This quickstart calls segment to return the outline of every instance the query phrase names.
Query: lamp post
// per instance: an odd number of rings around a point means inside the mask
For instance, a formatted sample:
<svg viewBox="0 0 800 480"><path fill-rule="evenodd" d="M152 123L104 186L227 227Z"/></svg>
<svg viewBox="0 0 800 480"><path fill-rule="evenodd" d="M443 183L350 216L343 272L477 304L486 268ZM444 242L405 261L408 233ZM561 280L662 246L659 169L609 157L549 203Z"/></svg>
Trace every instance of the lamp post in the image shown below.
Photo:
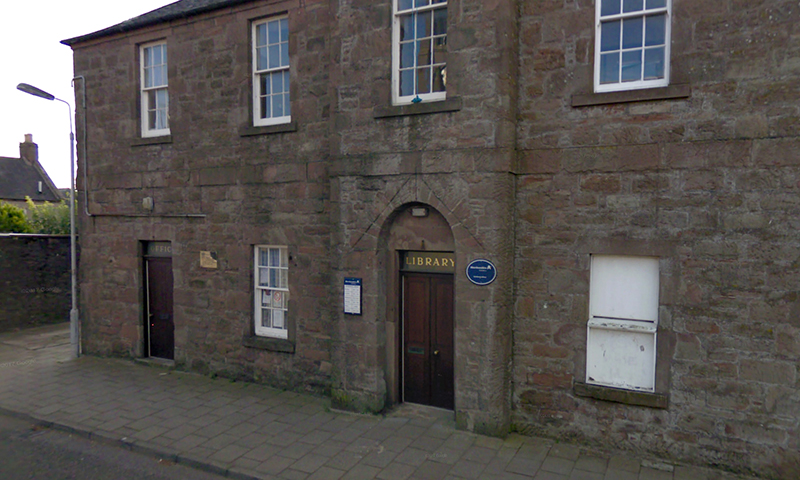
<svg viewBox="0 0 800 480"><path fill-rule="evenodd" d="M22 83L17 85L17 89L28 94L51 101L55 100L63 103L68 106L70 123L70 236L71 268L71 299L70 322L70 339L73 353L76 357L80 356L79 327L79 315L77 293L77 273L75 207L75 156L74 143L73 120L71 107L69 103L61 99L57 98L53 95L28 84Z"/></svg>

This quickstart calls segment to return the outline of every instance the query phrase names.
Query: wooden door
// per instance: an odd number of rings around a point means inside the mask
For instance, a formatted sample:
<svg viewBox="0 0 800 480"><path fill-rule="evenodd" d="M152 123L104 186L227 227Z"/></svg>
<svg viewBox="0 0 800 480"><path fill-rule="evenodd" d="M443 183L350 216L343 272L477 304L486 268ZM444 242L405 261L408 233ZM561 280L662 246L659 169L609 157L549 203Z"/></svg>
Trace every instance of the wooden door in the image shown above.
<svg viewBox="0 0 800 480"><path fill-rule="evenodd" d="M174 333L173 310L173 286L172 259L168 257L147 257L145 261L147 284L147 316L148 356L174 360Z"/></svg>
<svg viewBox="0 0 800 480"><path fill-rule="evenodd" d="M450 409L454 409L454 327L453 316L454 300L452 275L403 273L403 383L404 401Z"/></svg>

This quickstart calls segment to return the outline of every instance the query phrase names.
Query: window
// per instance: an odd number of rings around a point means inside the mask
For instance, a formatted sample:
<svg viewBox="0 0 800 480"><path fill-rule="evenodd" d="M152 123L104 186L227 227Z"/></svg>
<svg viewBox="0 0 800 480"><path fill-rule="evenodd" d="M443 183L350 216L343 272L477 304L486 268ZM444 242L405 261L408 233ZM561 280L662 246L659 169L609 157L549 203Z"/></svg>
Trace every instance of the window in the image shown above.
<svg viewBox="0 0 800 480"><path fill-rule="evenodd" d="M669 69L671 25L671 0L597 0L596 5L595 78L595 92L605 92L667 86L669 82Z"/></svg>
<svg viewBox="0 0 800 480"><path fill-rule="evenodd" d="M252 35L253 41L253 104L254 126L260 126L287 123L291 121L290 90L290 70L288 44L288 18L284 17L254 23Z"/></svg>
<svg viewBox="0 0 800 480"><path fill-rule="evenodd" d="M447 75L446 71L447 49L447 0L394 0L393 41L393 77L392 82L393 100L395 104L417 103L422 101L441 100L445 98Z"/></svg>
<svg viewBox="0 0 800 480"><path fill-rule="evenodd" d="M288 251L287 247L265 246L255 246L255 335L260 336L288 339L287 319L289 295L288 282Z"/></svg>
<svg viewBox="0 0 800 480"><path fill-rule="evenodd" d="M589 308L590 318L588 322L586 383L627 389L653 392L655 388L656 336L658 323L659 291L659 259L652 257L593 255L591 259L590 291Z"/></svg>
<svg viewBox="0 0 800 480"><path fill-rule="evenodd" d="M167 44L162 42L142 46L140 51L141 73L141 97L142 137L169 135L169 126L167 56Z"/></svg>

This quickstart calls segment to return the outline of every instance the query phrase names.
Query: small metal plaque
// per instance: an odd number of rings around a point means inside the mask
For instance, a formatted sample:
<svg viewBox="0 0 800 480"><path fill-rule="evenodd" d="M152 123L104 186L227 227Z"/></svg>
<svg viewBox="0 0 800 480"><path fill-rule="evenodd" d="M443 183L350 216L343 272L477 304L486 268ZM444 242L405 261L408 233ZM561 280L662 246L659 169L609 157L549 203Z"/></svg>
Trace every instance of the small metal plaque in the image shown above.
<svg viewBox="0 0 800 480"><path fill-rule="evenodd" d="M495 279L497 275L497 271L495 266L491 261L483 259L478 259L473 261L467 266L466 273L469 280L476 285L483 286L491 284Z"/></svg>

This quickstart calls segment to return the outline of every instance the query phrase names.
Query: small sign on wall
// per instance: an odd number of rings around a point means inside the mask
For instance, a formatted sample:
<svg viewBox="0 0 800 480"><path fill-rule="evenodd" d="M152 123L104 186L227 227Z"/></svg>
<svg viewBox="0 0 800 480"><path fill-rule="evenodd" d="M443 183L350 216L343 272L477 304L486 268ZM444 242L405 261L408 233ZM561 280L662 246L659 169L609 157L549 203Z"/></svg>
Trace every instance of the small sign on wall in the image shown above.
<svg viewBox="0 0 800 480"><path fill-rule="evenodd" d="M481 286L489 285L496 279L497 273L496 267L491 261L483 259L477 259L470 262L466 269L466 274L468 278L473 284Z"/></svg>
<svg viewBox="0 0 800 480"><path fill-rule="evenodd" d="M216 252L206 251L200 251L200 267L208 269L217 269L218 267L217 256Z"/></svg>
<svg viewBox="0 0 800 480"><path fill-rule="evenodd" d="M362 283L362 278L344 278L344 314L361 315L362 311L361 297Z"/></svg>

